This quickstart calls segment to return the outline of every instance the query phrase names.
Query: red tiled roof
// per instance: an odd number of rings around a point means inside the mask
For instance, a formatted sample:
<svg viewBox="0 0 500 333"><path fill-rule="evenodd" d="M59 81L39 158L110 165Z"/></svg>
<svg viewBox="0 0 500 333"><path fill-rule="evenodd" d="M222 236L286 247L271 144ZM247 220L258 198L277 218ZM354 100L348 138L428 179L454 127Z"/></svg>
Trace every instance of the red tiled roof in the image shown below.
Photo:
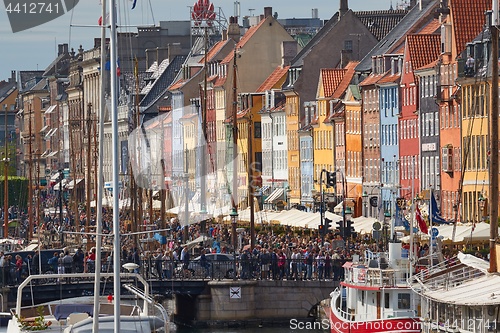
<svg viewBox="0 0 500 333"><path fill-rule="evenodd" d="M441 24L442 24L438 19L434 19L431 21L426 25L419 31L418 30L418 34L436 34L436 33L440 34Z"/></svg>
<svg viewBox="0 0 500 333"><path fill-rule="evenodd" d="M264 92L273 88L275 88L275 85L282 79L284 75L286 75L290 66L283 67L279 66L274 70L262 84L256 91L257 92Z"/></svg>
<svg viewBox="0 0 500 333"><path fill-rule="evenodd" d="M429 69L433 68L439 63L440 59L437 59L419 68L414 68L414 70L420 70Z"/></svg>
<svg viewBox="0 0 500 333"><path fill-rule="evenodd" d="M223 47L228 41L226 40L221 40L223 41L218 41L209 51L207 55L207 61L211 61ZM203 58L198 62L200 63L204 63L205 59L205 57L201 57Z"/></svg>
<svg viewBox="0 0 500 333"><path fill-rule="evenodd" d="M227 77L226 76L222 77L223 76L217 76L217 78L214 83L214 87L222 87L226 81L227 79Z"/></svg>
<svg viewBox="0 0 500 333"><path fill-rule="evenodd" d="M491 9L492 1L490 0L452 0L450 3L450 7L453 19L453 25L455 32L455 40L457 51L457 53L461 53L465 48L467 43L472 41L482 30L485 23L485 12Z"/></svg>
<svg viewBox="0 0 500 333"><path fill-rule="evenodd" d="M371 74L362 81L359 85L360 86L367 86L376 84L387 72L383 74Z"/></svg>
<svg viewBox="0 0 500 333"><path fill-rule="evenodd" d="M257 25L250 27L245 34L241 37L240 41L235 45L236 49L242 48L248 41L256 32L269 18L268 19L264 19L260 21ZM230 52L222 61L222 63L228 63L232 60L234 56L234 52ZM274 19L271 16L270 19Z"/></svg>
<svg viewBox="0 0 500 333"><path fill-rule="evenodd" d="M237 119L240 119L246 116L251 110L250 108L246 108L248 109L240 110L238 111L237 115Z"/></svg>
<svg viewBox="0 0 500 333"><path fill-rule="evenodd" d="M377 84L394 83L399 79L400 79L400 73L394 74L392 74L388 73L388 74L384 76L384 77L379 80L378 80Z"/></svg>
<svg viewBox="0 0 500 333"><path fill-rule="evenodd" d="M406 43L409 54L409 58L412 64L413 69L421 68L421 67L434 61L439 58L440 54L441 35L425 34L418 34L416 35L408 35Z"/></svg>
<svg viewBox="0 0 500 333"><path fill-rule="evenodd" d="M347 89L352 80L352 76L353 77L355 73L355 68L360 63L356 61L352 61L347 64L345 68L346 71L341 81L335 90L331 97L334 98L340 98Z"/></svg>
<svg viewBox="0 0 500 333"><path fill-rule="evenodd" d="M324 91L324 97L331 97L341 82L344 76L347 71L346 69L320 69L320 78L321 78Z"/></svg>
<svg viewBox="0 0 500 333"><path fill-rule="evenodd" d="M171 85L171 86L167 89L171 91L180 89L187 81L183 79L180 79Z"/></svg>

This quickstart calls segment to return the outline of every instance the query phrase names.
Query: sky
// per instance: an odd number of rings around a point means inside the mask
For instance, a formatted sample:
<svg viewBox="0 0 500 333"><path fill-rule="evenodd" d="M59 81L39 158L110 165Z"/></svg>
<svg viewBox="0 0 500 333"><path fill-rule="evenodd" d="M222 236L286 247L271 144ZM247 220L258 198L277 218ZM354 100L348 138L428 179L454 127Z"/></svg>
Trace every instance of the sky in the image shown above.
<svg viewBox="0 0 500 333"><path fill-rule="evenodd" d="M99 37L101 33L96 23L101 15L100 0L80 0L76 7L71 11L49 22L24 31L13 33L5 8L0 2L0 33L2 46L0 50L0 80L7 80L10 76L11 70L43 70L57 57L57 44L68 43L70 48L78 49L80 44L86 50L92 47L94 38ZM189 19L189 7L194 4L196 0L137 0L136 8L131 10L133 0L116 0L119 14L122 18L123 24L129 26L128 31L137 31L132 27L140 25L149 25L163 21L177 21ZM262 14L264 7L272 7L273 11L278 13L278 18L309 18L312 14L312 9L317 9L320 19L328 19L338 10L340 0L239 0L241 17ZM349 8L355 11L364 10L386 10L390 8L391 2L395 6L404 0L349 0ZM226 18L235 15L235 0L211 0L216 8L220 6Z"/></svg>

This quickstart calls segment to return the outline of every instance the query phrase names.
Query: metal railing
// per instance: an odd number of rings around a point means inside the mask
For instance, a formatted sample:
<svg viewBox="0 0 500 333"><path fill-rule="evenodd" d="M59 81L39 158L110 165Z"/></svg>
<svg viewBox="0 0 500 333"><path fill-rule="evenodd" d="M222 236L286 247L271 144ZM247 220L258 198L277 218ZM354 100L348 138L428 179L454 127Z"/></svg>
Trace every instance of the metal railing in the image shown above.
<svg viewBox="0 0 500 333"><path fill-rule="evenodd" d="M331 260L328 265L324 260L313 260L308 262L304 259L296 260L280 260L240 259L215 261L211 260L203 263L198 260L191 260L187 264L180 261L166 260L158 260L152 258L139 261L139 266L135 271L148 280L217 280L226 279L281 280L344 280L344 270L342 266L346 260ZM39 274L39 266L25 263L20 270L13 264L5 267L0 267L0 286L17 286L28 276L32 274ZM79 273L95 273L96 265L93 261L84 263L74 263L62 265L41 264L41 274L75 273L75 279L79 279ZM104 262L99 266L102 273L111 273L113 269L112 262ZM65 279L62 283L72 281ZM127 272L124 268L122 272Z"/></svg>

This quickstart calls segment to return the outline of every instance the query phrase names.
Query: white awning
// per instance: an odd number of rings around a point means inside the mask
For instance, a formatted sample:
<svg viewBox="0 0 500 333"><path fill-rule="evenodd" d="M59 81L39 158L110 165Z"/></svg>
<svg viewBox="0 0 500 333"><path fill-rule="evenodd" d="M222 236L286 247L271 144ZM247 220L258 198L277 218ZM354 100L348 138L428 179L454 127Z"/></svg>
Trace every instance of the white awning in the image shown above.
<svg viewBox="0 0 500 333"><path fill-rule="evenodd" d="M61 188L62 186L62 189L65 189L66 184L67 186L68 180L66 179L64 179L60 182L59 182L53 186L53 188L54 190L59 191Z"/></svg>
<svg viewBox="0 0 500 333"><path fill-rule="evenodd" d="M76 180L72 180L66 185L66 189L70 189L70 190L74 188L75 186L76 185L80 183L83 179L78 179L75 181Z"/></svg>
<svg viewBox="0 0 500 333"><path fill-rule="evenodd" d="M54 151L45 156L47 157L51 157L55 156L58 152L59 151Z"/></svg>
<svg viewBox="0 0 500 333"><path fill-rule="evenodd" d="M272 203L281 197L284 193L284 189L282 188L277 188L266 198L265 203Z"/></svg>
<svg viewBox="0 0 500 333"><path fill-rule="evenodd" d="M57 105L51 105L45 112L45 114L49 114L53 112Z"/></svg>
<svg viewBox="0 0 500 333"><path fill-rule="evenodd" d="M50 181L51 179L51 183L52 182L58 181L58 180L60 176L60 174L58 173L54 173L56 174L52 175Z"/></svg>
<svg viewBox="0 0 500 333"><path fill-rule="evenodd" d="M47 125L46 125L39 131L42 133L48 130L49 126Z"/></svg>

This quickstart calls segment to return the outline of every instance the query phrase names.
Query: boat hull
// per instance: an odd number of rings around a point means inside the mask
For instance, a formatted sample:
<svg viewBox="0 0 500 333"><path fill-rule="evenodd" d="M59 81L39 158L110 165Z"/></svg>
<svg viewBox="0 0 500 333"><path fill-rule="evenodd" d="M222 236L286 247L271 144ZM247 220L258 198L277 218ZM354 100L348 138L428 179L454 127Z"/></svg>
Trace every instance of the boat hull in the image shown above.
<svg viewBox="0 0 500 333"><path fill-rule="evenodd" d="M337 307L338 302L337 301L340 296L340 293L336 292L332 294L332 300L330 310L330 332L333 333L421 333L421 325L419 319L410 317L394 318L366 321L349 321L342 317Z"/></svg>

